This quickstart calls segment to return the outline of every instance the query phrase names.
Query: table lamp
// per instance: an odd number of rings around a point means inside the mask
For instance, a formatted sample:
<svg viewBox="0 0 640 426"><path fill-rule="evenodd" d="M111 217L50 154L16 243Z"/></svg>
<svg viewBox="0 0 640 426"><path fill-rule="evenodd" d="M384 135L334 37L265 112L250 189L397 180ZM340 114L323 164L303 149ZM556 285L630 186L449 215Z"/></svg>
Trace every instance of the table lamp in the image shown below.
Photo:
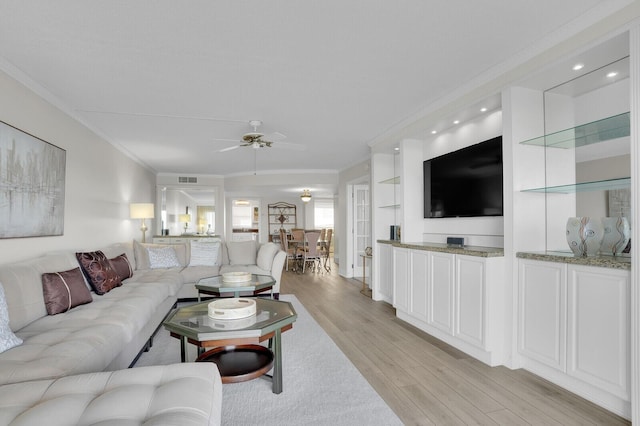
<svg viewBox="0 0 640 426"><path fill-rule="evenodd" d="M142 237L141 242L144 243L146 242L145 235L148 228L145 223L145 219L154 219L154 203L130 203L130 219L141 219L141 225Z"/></svg>
<svg viewBox="0 0 640 426"><path fill-rule="evenodd" d="M184 234L188 233L187 232L188 227L191 220L191 215L189 214L180 214L179 217L179 222L183 222L185 223L184 230Z"/></svg>

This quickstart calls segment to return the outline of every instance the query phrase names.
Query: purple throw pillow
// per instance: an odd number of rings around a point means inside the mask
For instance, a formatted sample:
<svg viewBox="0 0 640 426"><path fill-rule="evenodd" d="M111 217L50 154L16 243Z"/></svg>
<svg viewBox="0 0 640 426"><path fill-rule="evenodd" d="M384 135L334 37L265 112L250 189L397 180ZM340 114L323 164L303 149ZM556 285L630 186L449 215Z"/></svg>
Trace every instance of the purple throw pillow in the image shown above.
<svg viewBox="0 0 640 426"><path fill-rule="evenodd" d="M97 251L93 252L87 252L75 253L84 274L96 294L102 295L108 292L114 288L122 285L120 278L118 274L102 251Z"/></svg>
<svg viewBox="0 0 640 426"><path fill-rule="evenodd" d="M43 292L47 313L53 315L65 312L77 306L92 302L92 297L89 290L85 284L83 276L80 268L76 268L67 271L42 274L42 280Z"/></svg>

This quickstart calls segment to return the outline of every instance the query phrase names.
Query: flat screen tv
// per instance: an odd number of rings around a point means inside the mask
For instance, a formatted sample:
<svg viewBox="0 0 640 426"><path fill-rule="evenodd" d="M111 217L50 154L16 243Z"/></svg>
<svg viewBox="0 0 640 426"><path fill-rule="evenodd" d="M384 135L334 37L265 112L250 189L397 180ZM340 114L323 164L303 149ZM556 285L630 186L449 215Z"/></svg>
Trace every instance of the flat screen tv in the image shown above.
<svg viewBox="0 0 640 426"><path fill-rule="evenodd" d="M424 218L432 218L495 216L503 216L503 175L502 136L491 139L423 162L424 180Z"/></svg>

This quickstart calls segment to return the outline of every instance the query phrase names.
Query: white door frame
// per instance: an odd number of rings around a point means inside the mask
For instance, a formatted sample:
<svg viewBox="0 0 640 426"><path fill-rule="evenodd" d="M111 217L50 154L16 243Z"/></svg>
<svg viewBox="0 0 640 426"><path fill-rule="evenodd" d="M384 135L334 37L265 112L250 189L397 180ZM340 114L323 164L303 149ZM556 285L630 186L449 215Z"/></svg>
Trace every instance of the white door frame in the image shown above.
<svg viewBox="0 0 640 426"><path fill-rule="evenodd" d="M358 229L357 225L358 217L358 208L353 208L353 218L352 235L353 243L352 248L353 268L353 277L360 277L363 270L363 265L364 259L360 256L364 251L365 247L371 245L371 237L372 233L371 220L371 207L370 203L371 197L370 193L371 189L369 183L363 184L354 184L352 187L352 198L354 207L358 207L358 197L356 196L358 191L366 191L366 205L368 209L366 214L368 218L365 234L359 235L370 241L362 247L358 247ZM365 268L364 270L365 278L370 276L369 269Z"/></svg>
<svg viewBox="0 0 640 426"><path fill-rule="evenodd" d="M355 243L354 240L354 214L355 208L354 187L358 185L364 185L369 187L369 206L371 206L371 188L369 176L366 176L347 183L346 188L347 192L346 197L346 225L344 229L344 233L346 237L345 264L341 270L346 278L353 278L354 276L355 265L357 264L357 259L355 259L354 250ZM369 212L370 224L371 224L371 212ZM370 236L371 234L371 225L369 229Z"/></svg>

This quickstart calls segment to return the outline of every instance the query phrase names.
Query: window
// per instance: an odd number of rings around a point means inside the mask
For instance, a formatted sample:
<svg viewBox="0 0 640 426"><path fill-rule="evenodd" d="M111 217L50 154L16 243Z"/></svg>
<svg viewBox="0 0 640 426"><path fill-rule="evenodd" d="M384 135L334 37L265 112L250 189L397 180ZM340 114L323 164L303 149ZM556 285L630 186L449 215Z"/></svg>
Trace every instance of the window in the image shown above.
<svg viewBox="0 0 640 426"><path fill-rule="evenodd" d="M233 228L247 228L251 227L252 223L252 209L250 205L234 205L232 208L232 224Z"/></svg>
<svg viewBox="0 0 640 426"><path fill-rule="evenodd" d="M315 199L314 204L314 226L317 228L334 228L334 203L333 199Z"/></svg>

